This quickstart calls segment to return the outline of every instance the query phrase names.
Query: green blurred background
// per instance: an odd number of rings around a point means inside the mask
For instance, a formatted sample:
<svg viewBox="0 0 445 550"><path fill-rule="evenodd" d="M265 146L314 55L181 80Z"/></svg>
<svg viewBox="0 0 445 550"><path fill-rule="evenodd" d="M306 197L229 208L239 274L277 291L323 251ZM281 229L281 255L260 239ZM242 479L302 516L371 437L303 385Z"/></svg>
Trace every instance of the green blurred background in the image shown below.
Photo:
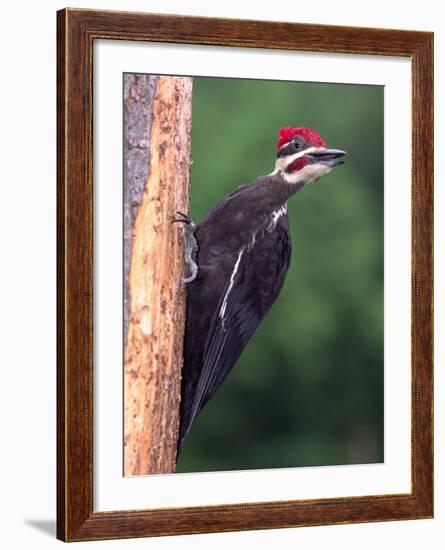
<svg viewBox="0 0 445 550"><path fill-rule="evenodd" d="M199 222L210 208L236 187L274 169L277 132L283 126L307 126L316 130L331 147L347 150L346 164L299 193L288 202L293 248L291 266L281 295L254 335L228 378L196 419L179 460L177 472L188 472L383 462L383 87L373 86L286 82L195 77L193 85L191 212L194 222Z"/></svg>

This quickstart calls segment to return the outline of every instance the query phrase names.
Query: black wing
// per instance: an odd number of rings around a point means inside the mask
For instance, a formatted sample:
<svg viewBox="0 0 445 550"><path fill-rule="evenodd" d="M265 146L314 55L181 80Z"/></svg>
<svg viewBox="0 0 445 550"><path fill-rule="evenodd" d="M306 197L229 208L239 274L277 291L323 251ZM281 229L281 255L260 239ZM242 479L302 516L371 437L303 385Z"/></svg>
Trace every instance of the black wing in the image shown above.
<svg viewBox="0 0 445 550"><path fill-rule="evenodd" d="M250 246L246 246L231 263L233 268L217 304L207 335L202 358L202 365L192 398L188 397L189 403L184 403L179 442L181 447L195 417L220 386L234 365L255 330L264 316L276 299L282 287L289 264L291 249L290 237L287 228L287 221L283 220L283 225L279 224L272 233L266 232Z"/></svg>

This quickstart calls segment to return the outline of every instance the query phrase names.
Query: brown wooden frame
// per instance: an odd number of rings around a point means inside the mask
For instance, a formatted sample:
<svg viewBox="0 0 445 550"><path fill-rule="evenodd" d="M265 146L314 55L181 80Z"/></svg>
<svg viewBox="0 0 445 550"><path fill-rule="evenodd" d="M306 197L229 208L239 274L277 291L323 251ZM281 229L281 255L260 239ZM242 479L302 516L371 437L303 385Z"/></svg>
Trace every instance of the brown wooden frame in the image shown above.
<svg viewBox="0 0 445 550"><path fill-rule="evenodd" d="M258 529L433 517L433 323L432 319L433 289L433 33L424 32L159 15L152 14L66 9L57 13L57 92L58 254L58 420L57 537L65 541L103 539ZM412 360L412 493L404 494L289 501L132 511L93 512L93 353L93 235L92 96L93 42L98 39L166 42L196 44L410 57L412 64Z"/></svg>

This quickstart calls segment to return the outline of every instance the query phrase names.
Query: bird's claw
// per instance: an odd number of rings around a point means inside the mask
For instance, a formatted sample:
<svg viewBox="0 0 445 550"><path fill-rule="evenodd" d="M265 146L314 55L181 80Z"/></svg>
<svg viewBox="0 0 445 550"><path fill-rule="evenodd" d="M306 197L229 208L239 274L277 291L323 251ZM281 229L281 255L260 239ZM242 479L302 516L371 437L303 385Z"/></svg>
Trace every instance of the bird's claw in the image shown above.
<svg viewBox="0 0 445 550"><path fill-rule="evenodd" d="M192 265L189 264L188 267L191 268L191 272L190 276L186 277L187 278L182 278L182 281L187 284L193 282L197 277L198 271L198 267L196 263L194 261Z"/></svg>
<svg viewBox="0 0 445 550"><path fill-rule="evenodd" d="M177 218L173 218L172 223L183 223L188 226L193 228L194 230L195 226L195 225L189 216L179 211L175 212L181 217Z"/></svg>
<svg viewBox="0 0 445 550"><path fill-rule="evenodd" d="M185 223L185 238L184 259L189 273L188 277L181 279L187 284L192 282L197 278L199 269L198 270L197 260L198 244L194 235L194 233L196 226L190 217L179 211L175 212L181 217L177 218L173 218L172 223Z"/></svg>

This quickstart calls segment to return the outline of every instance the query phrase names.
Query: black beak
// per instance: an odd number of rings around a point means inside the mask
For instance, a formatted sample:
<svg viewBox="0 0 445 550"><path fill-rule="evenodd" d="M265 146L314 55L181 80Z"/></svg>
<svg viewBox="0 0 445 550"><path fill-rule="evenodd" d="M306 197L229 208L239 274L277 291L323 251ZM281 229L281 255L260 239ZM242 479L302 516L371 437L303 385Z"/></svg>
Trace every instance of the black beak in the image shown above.
<svg viewBox="0 0 445 550"><path fill-rule="evenodd" d="M345 151L336 149L325 149L316 152L312 152L305 155L309 158L315 163L320 163L330 167L338 166L345 162L339 159L347 153Z"/></svg>

